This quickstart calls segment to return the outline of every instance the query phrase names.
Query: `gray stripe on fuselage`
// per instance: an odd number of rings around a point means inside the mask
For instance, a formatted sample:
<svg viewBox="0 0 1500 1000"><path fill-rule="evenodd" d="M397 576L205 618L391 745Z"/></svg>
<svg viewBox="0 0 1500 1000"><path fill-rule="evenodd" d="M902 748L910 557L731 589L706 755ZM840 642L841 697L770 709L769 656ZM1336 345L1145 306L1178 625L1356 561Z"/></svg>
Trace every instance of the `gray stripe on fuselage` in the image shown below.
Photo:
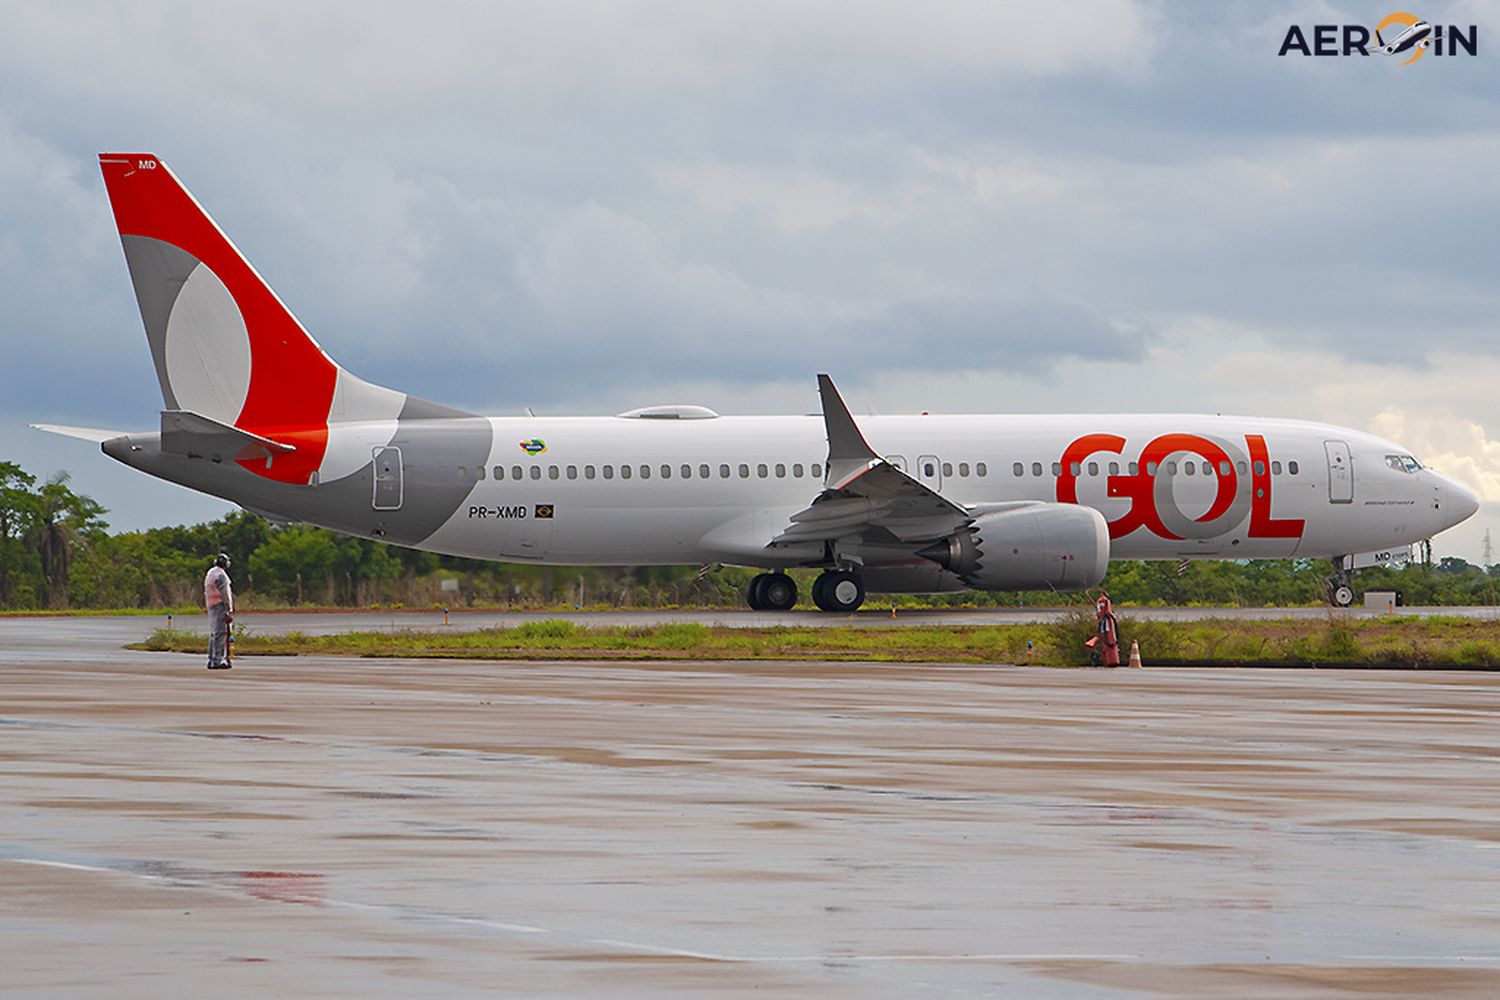
<svg viewBox="0 0 1500 1000"><path fill-rule="evenodd" d="M315 486L302 486L266 479L226 458L223 462L163 454L157 434L129 436L104 442L102 451L123 463L147 473L278 517L320 525L347 533L416 547L434 533L465 503L475 483L458 475L460 465L470 472L486 463L491 449L492 430L488 421L475 415L443 419L400 419L392 445L401 448L403 473L403 506L397 511L373 509L373 461L351 475Z"/></svg>
<svg viewBox="0 0 1500 1000"><path fill-rule="evenodd" d="M178 404L168 378L165 347L168 322L175 302L189 276L200 263L196 258L173 245L153 238L122 234L121 239L166 408L177 409Z"/></svg>

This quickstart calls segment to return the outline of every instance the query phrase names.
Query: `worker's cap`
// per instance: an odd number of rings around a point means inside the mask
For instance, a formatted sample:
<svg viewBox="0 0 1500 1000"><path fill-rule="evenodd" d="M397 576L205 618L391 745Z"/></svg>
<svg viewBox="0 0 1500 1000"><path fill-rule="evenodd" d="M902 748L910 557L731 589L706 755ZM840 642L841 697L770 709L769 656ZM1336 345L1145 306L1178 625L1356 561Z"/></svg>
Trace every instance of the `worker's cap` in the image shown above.
<svg viewBox="0 0 1500 1000"><path fill-rule="evenodd" d="M219 553L214 562L216 566L227 569L230 565L230 557L225 553Z"/></svg>

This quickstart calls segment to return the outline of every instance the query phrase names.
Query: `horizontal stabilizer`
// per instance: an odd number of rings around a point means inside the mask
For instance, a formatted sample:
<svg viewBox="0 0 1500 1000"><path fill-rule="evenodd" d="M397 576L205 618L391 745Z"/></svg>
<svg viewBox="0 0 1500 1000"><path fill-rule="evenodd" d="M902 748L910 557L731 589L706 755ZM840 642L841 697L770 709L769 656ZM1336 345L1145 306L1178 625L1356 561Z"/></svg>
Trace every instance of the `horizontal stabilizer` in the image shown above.
<svg viewBox="0 0 1500 1000"><path fill-rule="evenodd" d="M195 458L228 459L239 461L262 459L269 460L276 455L294 452L295 447L218 421L198 413L186 410L166 410L161 412L161 446L163 453Z"/></svg>
<svg viewBox="0 0 1500 1000"><path fill-rule="evenodd" d="M28 425L34 429L97 443L101 443L118 437L125 436L127 432L116 430L37 423Z"/></svg>

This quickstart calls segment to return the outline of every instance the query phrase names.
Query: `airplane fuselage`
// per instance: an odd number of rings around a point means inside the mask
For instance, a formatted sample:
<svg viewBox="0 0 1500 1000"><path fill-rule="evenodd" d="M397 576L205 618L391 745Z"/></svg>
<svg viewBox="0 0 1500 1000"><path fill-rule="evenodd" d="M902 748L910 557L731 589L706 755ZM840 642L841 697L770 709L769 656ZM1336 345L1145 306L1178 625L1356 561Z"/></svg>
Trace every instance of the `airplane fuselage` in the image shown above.
<svg viewBox="0 0 1500 1000"><path fill-rule="evenodd" d="M255 471L257 465L161 454L147 434L105 449L129 465L267 513L458 556L552 563L607 565L730 563L766 567L819 563L822 555L805 547L771 548L766 542L821 491L828 445L820 416L677 419L598 417L457 418L367 422L334 428L321 475L305 486L276 482ZM1396 547L1429 537L1472 513L1472 501L1443 477L1416 465L1399 445L1351 429L1299 421L1200 415L927 415L864 417L859 422L873 448L915 479L967 508L1021 501L1076 502L1098 509L1110 526L1112 559L1324 557Z"/></svg>

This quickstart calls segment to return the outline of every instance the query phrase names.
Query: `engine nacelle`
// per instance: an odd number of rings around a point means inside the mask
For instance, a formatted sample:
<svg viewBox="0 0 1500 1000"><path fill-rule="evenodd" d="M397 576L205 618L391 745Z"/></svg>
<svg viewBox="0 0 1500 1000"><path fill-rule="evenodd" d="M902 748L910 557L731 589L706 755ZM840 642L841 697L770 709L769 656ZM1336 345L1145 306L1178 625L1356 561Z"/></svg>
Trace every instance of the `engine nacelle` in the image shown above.
<svg viewBox="0 0 1500 1000"><path fill-rule="evenodd" d="M922 550L918 553L954 573L972 588L984 590L1077 590L1100 584L1108 567L1110 548L1108 525L1100 513L1092 508L1074 504L1042 503L983 515L971 527Z"/></svg>

